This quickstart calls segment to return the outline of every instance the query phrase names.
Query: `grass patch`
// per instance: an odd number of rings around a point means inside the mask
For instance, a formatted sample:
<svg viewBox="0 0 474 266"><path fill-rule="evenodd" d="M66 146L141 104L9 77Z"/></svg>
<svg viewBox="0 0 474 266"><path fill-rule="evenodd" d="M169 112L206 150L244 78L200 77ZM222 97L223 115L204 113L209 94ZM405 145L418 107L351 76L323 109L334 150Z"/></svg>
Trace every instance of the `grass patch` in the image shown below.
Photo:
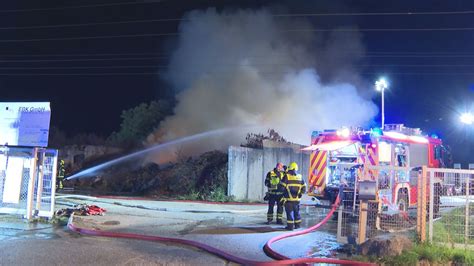
<svg viewBox="0 0 474 266"><path fill-rule="evenodd" d="M232 196L227 196L224 189L217 187L218 188L211 189L209 193L205 193L194 191L186 195L178 196L178 199L183 200L200 200L216 202L231 202L235 201L234 197Z"/></svg>
<svg viewBox="0 0 474 266"><path fill-rule="evenodd" d="M383 263L387 265L416 265L420 261L427 261L431 264L432 263L446 264L450 262L452 263L466 265L474 265L474 251L468 250L448 248L440 246L428 244L417 244L414 248L408 251L404 251L401 255L397 256L376 259L371 261L378 263Z"/></svg>
<svg viewBox="0 0 474 266"><path fill-rule="evenodd" d="M445 243L449 243L453 248L455 244L465 244L465 219L466 213L465 207L460 208L456 208L449 212L442 215L441 219L434 222L433 227L433 242ZM470 236L474 235L474 219L473 214L474 206L472 203L469 207L469 224L468 233ZM468 238L468 244L474 245L474 238Z"/></svg>

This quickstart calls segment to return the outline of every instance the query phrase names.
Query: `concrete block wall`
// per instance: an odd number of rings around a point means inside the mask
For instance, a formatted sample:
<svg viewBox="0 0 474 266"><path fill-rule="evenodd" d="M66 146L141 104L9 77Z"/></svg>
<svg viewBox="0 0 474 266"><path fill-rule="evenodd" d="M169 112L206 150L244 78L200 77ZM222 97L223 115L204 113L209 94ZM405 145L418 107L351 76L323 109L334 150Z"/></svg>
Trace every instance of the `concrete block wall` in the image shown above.
<svg viewBox="0 0 474 266"><path fill-rule="evenodd" d="M286 165L293 161L298 163L300 172L307 183L309 164L309 153L303 153L300 149L304 146L296 145L291 145L272 142L264 142L264 149L255 149L232 146L229 147L228 180L228 194L233 196L239 200L262 201L266 191L264 180L267 172L273 169L278 161Z"/></svg>

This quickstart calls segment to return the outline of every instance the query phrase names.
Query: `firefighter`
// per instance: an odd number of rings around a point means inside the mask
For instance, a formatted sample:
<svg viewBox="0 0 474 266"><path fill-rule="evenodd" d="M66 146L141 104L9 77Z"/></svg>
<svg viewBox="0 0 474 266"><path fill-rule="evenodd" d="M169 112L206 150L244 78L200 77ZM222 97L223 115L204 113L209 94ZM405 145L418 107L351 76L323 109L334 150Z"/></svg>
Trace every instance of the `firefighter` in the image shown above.
<svg viewBox="0 0 474 266"><path fill-rule="evenodd" d="M296 162L292 162L287 169L287 173L283 177L280 183L280 188L283 192L282 200L284 203L286 213L287 221L287 225L285 229L290 230L296 229L300 228L301 222L301 218L299 210L300 206L299 207L300 200L302 196L306 191L306 185L301 175L302 174L298 174L298 166Z"/></svg>
<svg viewBox="0 0 474 266"><path fill-rule="evenodd" d="M60 163L58 169L56 180L56 189L58 190L63 189L63 181L65 177L65 164L64 160L60 160Z"/></svg>
<svg viewBox="0 0 474 266"><path fill-rule="evenodd" d="M268 201L267 224L271 223L273 219L274 206L277 205L277 211L276 220L277 224L283 224L282 220L283 210L283 202L281 201L282 195L282 191L280 191L278 186L284 174L284 167L282 163L277 163L275 168L271 171L267 173L265 180L265 185L268 189L266 197Z"/></svg>

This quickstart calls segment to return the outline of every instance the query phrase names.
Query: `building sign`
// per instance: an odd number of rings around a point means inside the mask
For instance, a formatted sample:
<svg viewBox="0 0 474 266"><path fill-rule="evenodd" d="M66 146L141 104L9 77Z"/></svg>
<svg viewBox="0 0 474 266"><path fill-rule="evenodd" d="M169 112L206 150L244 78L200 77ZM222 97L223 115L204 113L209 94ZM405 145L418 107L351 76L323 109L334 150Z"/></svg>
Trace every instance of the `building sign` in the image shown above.
<svg viewBox="0 0 474 266"><path fill-rule="evenodd" d="M51 111L49 102L4 102L0 104L0 145L17 146L46 147L48 146L48 141L50 121Z"/></svg>

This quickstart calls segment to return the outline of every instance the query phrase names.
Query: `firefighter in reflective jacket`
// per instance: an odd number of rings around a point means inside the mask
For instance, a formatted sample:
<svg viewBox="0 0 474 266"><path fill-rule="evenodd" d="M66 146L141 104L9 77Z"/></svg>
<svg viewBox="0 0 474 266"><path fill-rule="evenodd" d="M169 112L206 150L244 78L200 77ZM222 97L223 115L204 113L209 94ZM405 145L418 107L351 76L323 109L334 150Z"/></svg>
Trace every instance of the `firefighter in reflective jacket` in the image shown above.
<svg viewBox="0 0 474 266"><path fill-rule="evenodd" d="M265 180L265 185L268 189L268 192L265 198L268 200L267 225L272 222L273 218L274 205L277 204L277 211L276 220L277 224L283 224L282 220L283 210L283 203L281 200L283 192L278 189L278 186L284 174L283 169L283 163L277 163L276 167L271 171L267 173Z"/></svg>
<svg viewBox="0 0 474 266"><path fill-rule="evenodd" d="M280 188L283 192L283 199L286 213L287 221L287 226L285 229L289 230L298 229L301 224L301 218L299 210L299 206L300 200L302 196L306 191L306 185L302 177L298 172L298 166L296 162L292 162L288 167L288 171L283 177L280 183Z"/></svg>
<svg viewBox="0 0 474 266"><path fill-rule="evenodd" d="M58 169L56 180L56 189L58 190L63 189L63 182L65 175L65 164L64 160L60 160L60 163Z"/></svg>

